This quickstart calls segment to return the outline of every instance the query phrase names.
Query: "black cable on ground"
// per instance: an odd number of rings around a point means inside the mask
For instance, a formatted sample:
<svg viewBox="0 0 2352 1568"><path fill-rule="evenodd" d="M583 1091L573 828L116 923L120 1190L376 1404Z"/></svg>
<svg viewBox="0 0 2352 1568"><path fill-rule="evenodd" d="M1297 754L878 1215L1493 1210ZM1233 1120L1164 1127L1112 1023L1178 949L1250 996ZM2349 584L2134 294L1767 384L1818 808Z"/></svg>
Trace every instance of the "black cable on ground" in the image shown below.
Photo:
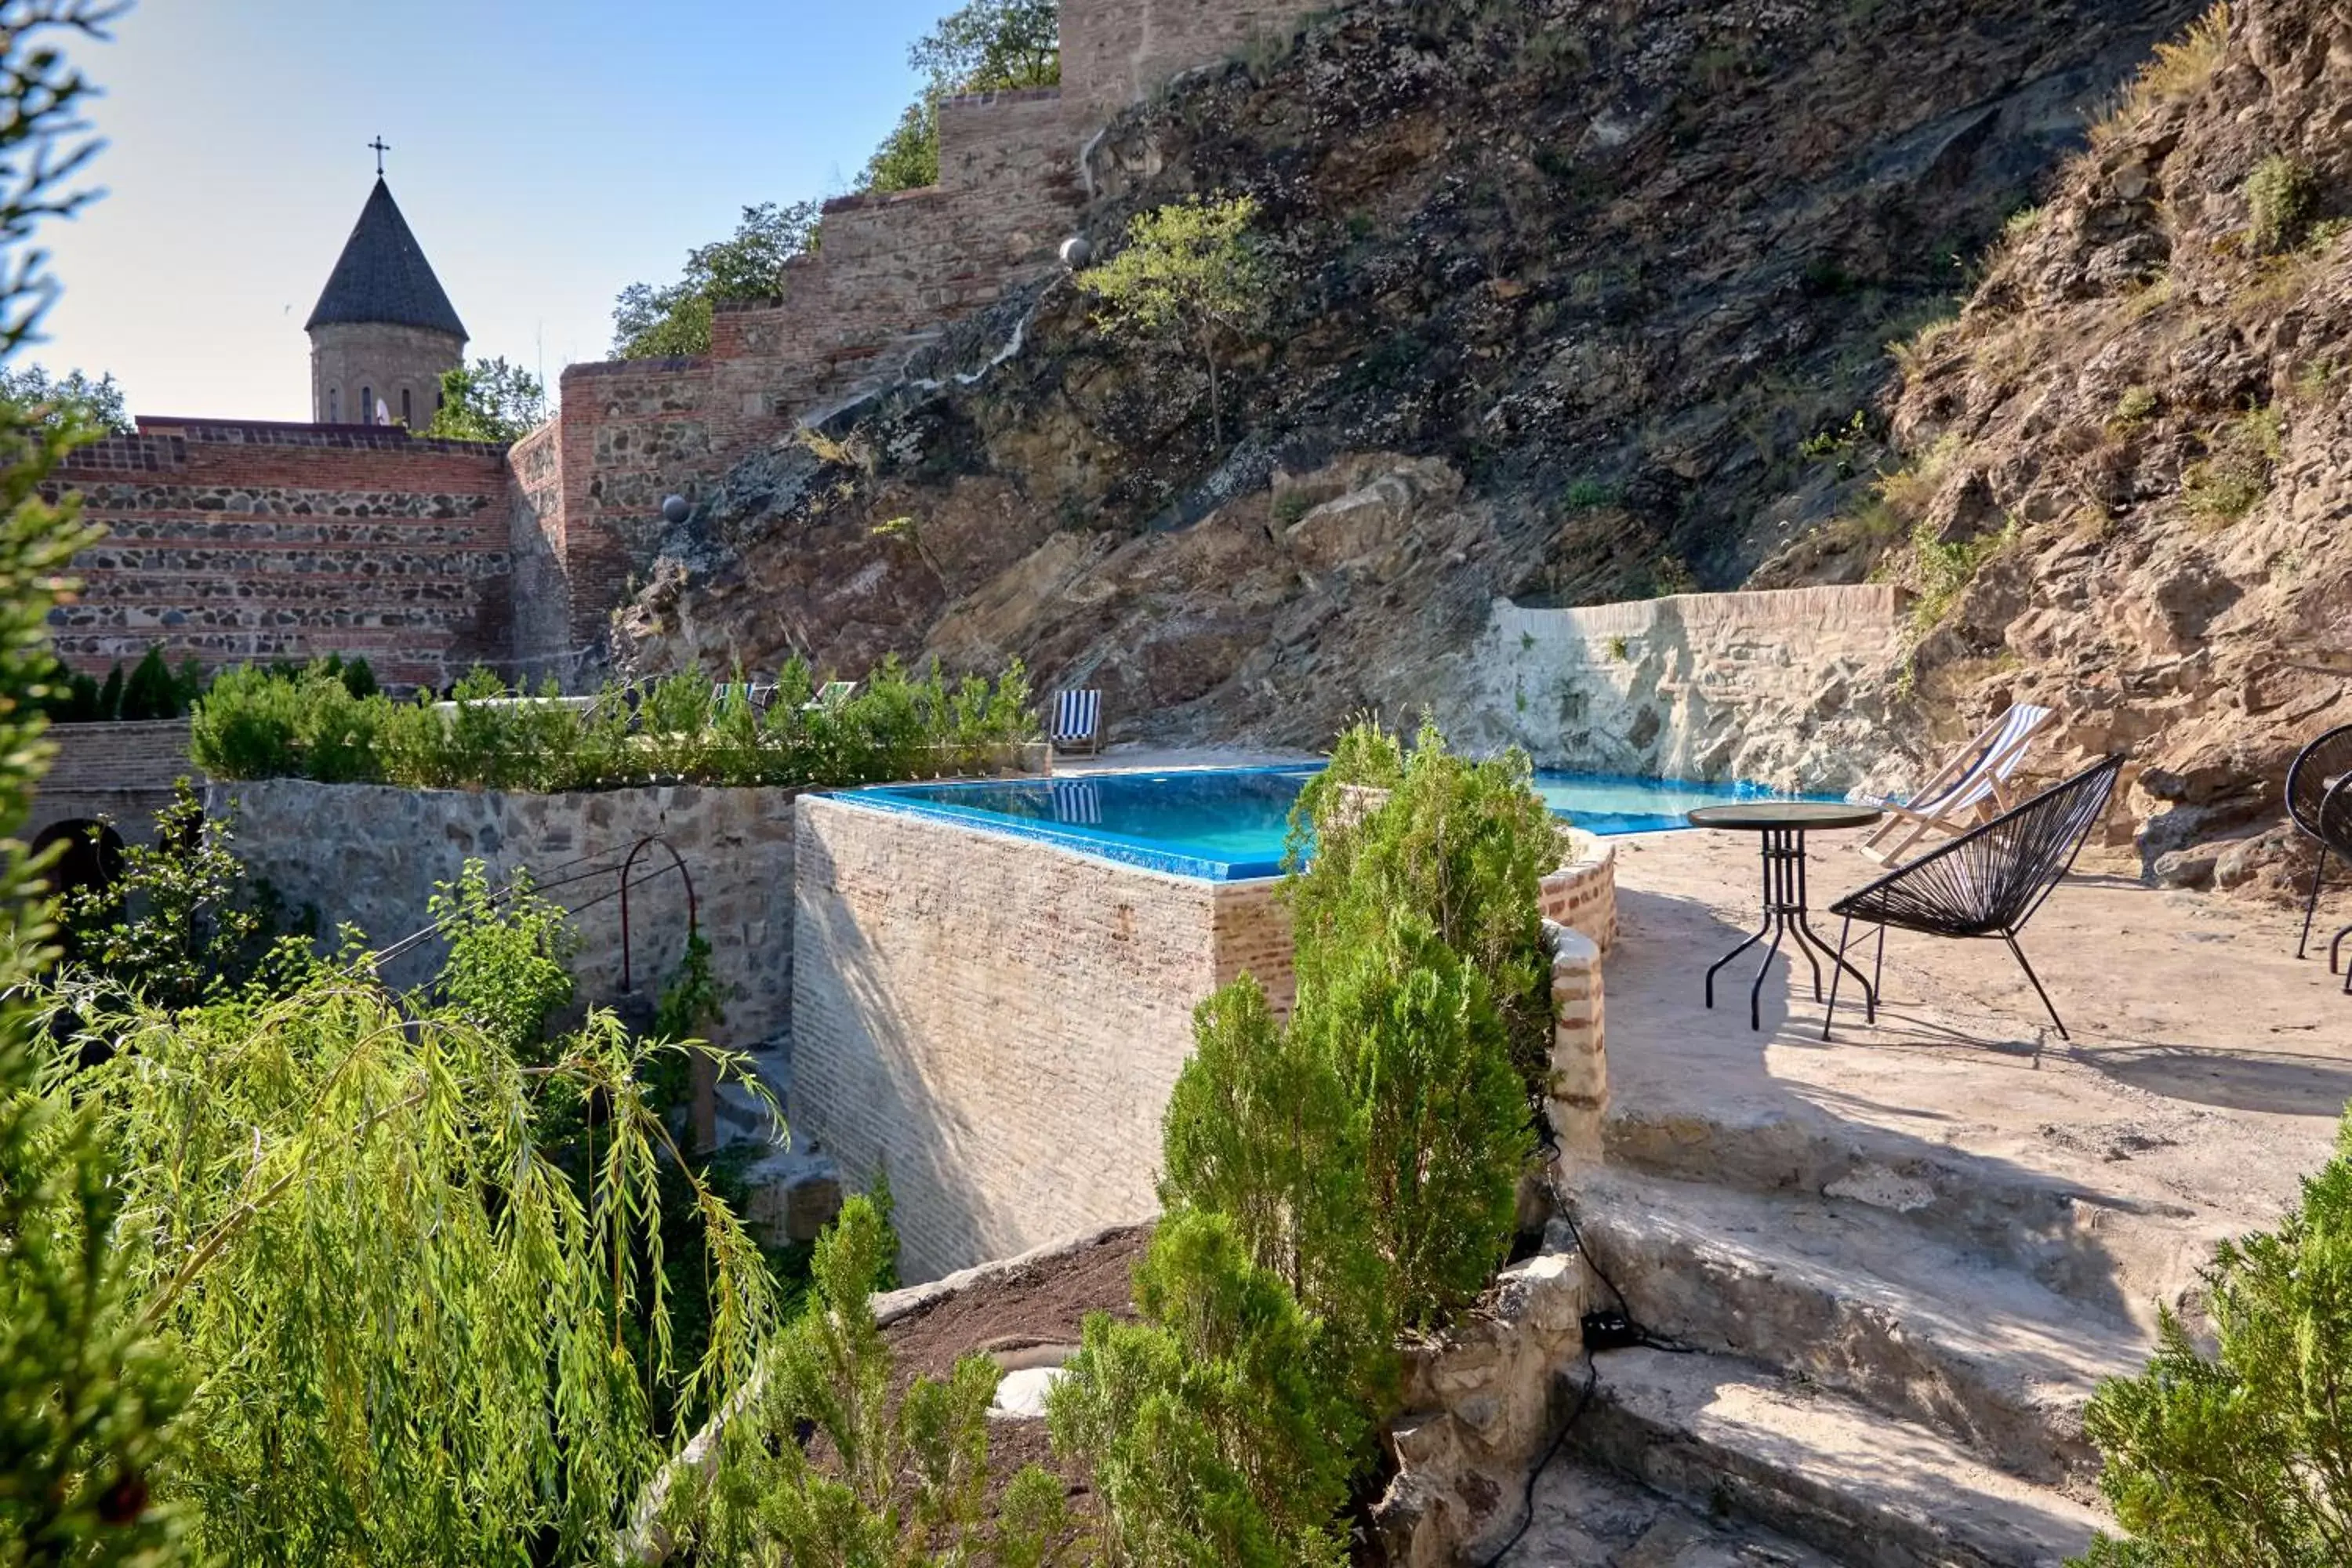
<svg viewBox="0 0 2352 1568"><path fill-rule="evenodd" d="M1598 1373L1592 1352L1588 1345L1584 1352L1586 1377L1574 1405L1547 1450L1528 1474L1523 1497L1523 1521L1496 1552L1481 1564L1479 1568L1497 1568L1532 1526L1534 1493L1541 1474L1556 1458L1597 1391Z"/></svg>
<svg viewBox="0 0 2352 1568"><path fill-rule="evenodd" d="M1597 1393L1598 1371L1592 1342L1593 1333L1586 1332L1582 1350L1587 1376L1574 1405L1540 1458L1529 1471L1525 1484L1521 1522L1496 1552L1481 1564L1479 1568L1496 1568L1533 1526L1535 1489L1543 1471L1557 1458L1568 1438ZM1696 1353L1698 1348L1667 1340L1643 1327L1633 1316L1627 1298L1584 1242L1571 1209L1564 1201L1559 1212L1584 1264L1607 1288L1618 1304L1622 1333L1630 1344L1670 1353ZM1558 1159L1557 1144L1547 1141L1549 1157Z"/></svg>

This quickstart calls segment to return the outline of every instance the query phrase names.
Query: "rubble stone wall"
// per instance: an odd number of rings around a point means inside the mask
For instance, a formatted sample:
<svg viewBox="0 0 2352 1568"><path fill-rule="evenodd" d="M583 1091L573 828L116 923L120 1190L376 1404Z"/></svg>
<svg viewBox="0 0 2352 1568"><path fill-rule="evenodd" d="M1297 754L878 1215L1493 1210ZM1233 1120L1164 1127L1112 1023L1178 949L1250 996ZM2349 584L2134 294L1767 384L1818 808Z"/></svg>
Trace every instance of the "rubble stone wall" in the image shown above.
<svg viewBox="0 0 2352 1568"><path fill-rule="evenodd" d="M1903 658L1905 595L1893 585L1867 584L1688 595L1563 609L1532 609L1497 600L1483 638L1471 656L1459 729L1462 741L1475 747L1519 744L1542 766L1667 778L1738 780L1833 793L1902 778L1910 765L1886 742Z"/></svg>
<svg viewBox="0 0 2352 1568"><path fill-rule="evenodd" d="M268 879L292 906L316 909L324 933L349 921L380 947L428 925L436 884L456 881L468 858L486 861L495 885L527 868L549 899L570 909L582 944L572 964L583 1001L647 1008L679 961L688 931L684 887L668 855L653 846L632 872L625 988L617 868L564 886L558 879L591 866L609 866L649 834L673 846L690 877L725 1015L707 1034L716 1044L751 1051L779 1039L789 1026L793 964L793 790L677 786L548 795L421 790L277 779L212 784L207 797L214 813L235 802L236 851L254 876ZM429 943L386 971L394 984L420 984L436 968L441 952Z"/></svg>

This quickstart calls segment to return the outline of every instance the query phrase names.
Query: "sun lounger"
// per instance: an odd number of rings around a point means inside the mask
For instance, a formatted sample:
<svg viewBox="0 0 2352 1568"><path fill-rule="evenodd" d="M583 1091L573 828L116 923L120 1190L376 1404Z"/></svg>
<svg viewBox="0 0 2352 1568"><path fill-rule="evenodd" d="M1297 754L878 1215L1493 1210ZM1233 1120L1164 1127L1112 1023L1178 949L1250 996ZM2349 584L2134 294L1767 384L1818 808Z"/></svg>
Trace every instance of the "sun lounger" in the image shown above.
<svg viewBox="0 0 2352 1568"><path fill-rule="evenodd" d="M2007 784L2038 733L2055 717L2052 709L2019 703L1982 731L1905 803L1884 803L1888 818L1857 846L1865 856L1884 865L1897 862L1919 839L1933 832L1956 836L2016 805Z"/></svg>
<svg viewBox="0 0 2352 1568"><path fill-rule="evenodd" d="M1083 746L1087 755L1098 755L1100 740L1101 692L1095 689L1065 689L1056 695L1048 737L1054 751L1075 751Z"/></svg>

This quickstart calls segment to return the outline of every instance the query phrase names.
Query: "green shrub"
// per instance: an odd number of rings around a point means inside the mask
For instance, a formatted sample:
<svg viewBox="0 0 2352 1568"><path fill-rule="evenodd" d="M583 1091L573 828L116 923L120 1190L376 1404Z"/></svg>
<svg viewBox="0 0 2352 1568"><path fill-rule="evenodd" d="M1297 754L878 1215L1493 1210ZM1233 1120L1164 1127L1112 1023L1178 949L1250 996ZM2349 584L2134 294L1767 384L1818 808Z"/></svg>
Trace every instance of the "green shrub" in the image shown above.
<svg viewBox="0 0 2352 1568"><path fill-rule="evenodd" d="M887 659L845 703L810 707L811 674L797 659L780 675L776 695L762 713L735 682L717 700L708 676L682 672L635 689L611 683L585 711L561 700L551 681L535 694L509 690L494 674L478 668L458 683L446 704L425 693L403 704L372 689L354 694L354 665L331 668L324 662L282 676L251 668L225 671L198 707L192 724L192 756L208 773L224 780L295 775L327 782L382 782L410 788L478 788L550 792L676 783L729 785L839 785L995 769L1004 750L1037 734L1025 673L1016 659L997 680L970 675L951 685L935 662L919 677Z"/></svg>
<svg viewBox="0 0 2352 1568"><path fill-rule="evenodd" d="M866 1196L852 1196L816 1247L813 1266L815 1301L784 1334L756 1400L723 1431L715 1475L702 1482L689 1467L671 1472L681 1485L662 1510L676 1553L689 1548L699 1562L781 1565L826 1563L896 1568L992 1562L1005 1568L1034 1568L1079 1560L1061 1482L1033 1464L1015 1475L992 1510L989 1503L988 1411L1002 1373L984 1352L964 1355L944 1382L919 1376L893 1402L893 1358L875 1319L868 1294L886 1281L894 1243L879 1207Z"/></svg>
<svg viewBox="0 0 2352 1568"><path fill-rule="evenodd" d="M1296 920L1301 986L1312 988L1327 958L1346 959L1351 942L1386 927L1393 911L1407 911L1430 923L1436 937L1480 972L1504 1029L1510 1058L1527 1081L1530 1103L1540 1101L1549 1071L1551 1037L1550 966L1539 910L1540 879L1559 867L1566 850L1562 826L1533 790L1531 766L1517 749L1479 763L1451 753L1434 726L1423 724L1408 760L1397 737L1367 721L1339 738L1329 767L1307 784L1292 817L1288 893ZM1388 797L1370 812L1352 806L1356 788L1386 789Z"/></svg>
<svg viewBox="0 0 2352 1568"><path fill-rule="evenodd" d="M173 801L157 813L152 843L125 845L118 875L107 882L71 889L58 901L58 920L64 964L79 984L97 986L118 999L133 996L163 1008L189 1006L288 968L278 950L280 938L293 938L298 950L307 950L307 925L290 919L272 888L250 880L233 850L235 813L209 819L191 784L184 778L176 782Z"/></svg>
<svg viewBox="0 0 2352 1568"><path fill-rule="evenodd" d="M1255 979L1245 976L1206 999L1195 1012L1194 1053L1182 1067L1163 1118L1162 1210L1195 1210L1224 1215L1257 1266L1281 1279L1322 1325L1313 1361L1329 1385L1349 1390L1368 1410L1384 1409L1393 1383L1395 1312L1390 1268L1378 1252L1367 1215L1365 1154L1347 1086L1321 1038L1277 1024Z"/></svg>
<svg viewBox="0 0 2352 1568"><path fill-rule="evenodd" d="M1277 1276L1253 1264L1230 1222L1221 1215L1181 1210L1164 1216L1136 1279L1136 1301L1146 1321L1125 1326L1098 1312L1085 1323L1082 1347L1047 1398L1055 1453L1085 1463L1104 1513L1094 1561L1123 1568L1172 1568L1209 1563L1262 1568L1340 1567L1349 1558L1335 1516L1346 1500L1369 1429L1348 1393L1317 1374L1317 1327Z"/></svg>
<svg viewBox="0 0 2352 1568"><path fill-rule="evenodd" d="M2260 162L2242 185L2249 211L2248 243L2259 253L2271 253L2292 248L2310 218L2316 198L2316 183L2310 169L2284 154L2273 154Z"/></svg>
<svg viewBox="0 0 2352 1568"><path fill-rule="evenodd" d="M2191 515L2210 528L2221 528L2244 518L2270 491L2274 466L2284 451L2284 421L2276 408L2253 408L2220 426L2206 438L2206 456L2183 469L2181 492Z"/></svg>
<svg viewBox="0 0 2352 1568"><path fill-rule="evenodd" d="M2160 405L2160 399L2155 389L2145 384L2135 384L2128 387L2119 395L2115 415L2116 423L2127 426L2139 423L2153 415Z"/></svg>
<svg viewBox="0 0 2352 1568"><path fill-rule="evenodd" d="M2102 1540L2083 1561L2105 1568L2200 1568L2221 1563L2330 1564L2347 1561L2352 1510L2352 1416L2344 1409L2343 1390L2352 1384L2352 1120L2347 1120L2332 1162L2305 1183L2301 1202L2276 1231L2222 1246L2208 1273L2213 1347L2209 1354L2168 1310L2158 1349L2145 1373L2104 1384L2089 1408L2086 1428L2105 1459L2101 1487L2131 1541Z"/></svg>
<svg viewBox="0 0 2352 1568"><path fill-rule="evenodd" d="M482 861L467 860L456 884L439 884L428 900L428 910L448 950L434 987L438 1006L480 1028L520 1060L533 1066L545 1065L549 1022L573 998L574 985L568 963L580 942L562 909L533 895L528 872L519 873L506 888L494 893ZM684 1037L657 1031L656 1038L678 1039Z"/></svg>

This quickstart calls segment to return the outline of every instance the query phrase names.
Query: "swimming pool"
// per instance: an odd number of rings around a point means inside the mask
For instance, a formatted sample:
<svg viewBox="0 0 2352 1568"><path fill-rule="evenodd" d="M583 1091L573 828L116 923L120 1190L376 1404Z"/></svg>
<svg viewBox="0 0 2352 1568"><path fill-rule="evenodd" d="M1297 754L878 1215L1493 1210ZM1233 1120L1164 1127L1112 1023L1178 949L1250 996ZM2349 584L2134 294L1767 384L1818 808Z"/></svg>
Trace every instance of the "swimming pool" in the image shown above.
<svg viewBox="0 0 2352 1568"><path fill-rule="evenodd" d="M1290 810L1303 784L1320 769L1304 766L1188 770L959 783L877 785L849 792L845 798L882 808L959 821L1183 876L1223 882L1271 876L1281 872ZM1555 811L1596 835L1614 835L1680 827L1689 809L1732 800L1778 798L1777 792L1749 784L1713 784L1545 771L1536 775L1536 790Z"/></svg>

